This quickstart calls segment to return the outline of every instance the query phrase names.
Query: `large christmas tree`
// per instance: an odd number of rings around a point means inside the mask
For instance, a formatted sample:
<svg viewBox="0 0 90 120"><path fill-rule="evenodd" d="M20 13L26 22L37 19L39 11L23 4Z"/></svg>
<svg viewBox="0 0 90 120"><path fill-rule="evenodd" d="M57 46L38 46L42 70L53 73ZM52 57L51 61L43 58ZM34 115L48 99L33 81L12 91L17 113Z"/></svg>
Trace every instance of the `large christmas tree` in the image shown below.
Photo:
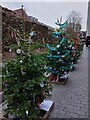
<svg viewBox="0 0 90 120"><path fill-rule="evenodd" d="M38 55L33 54L30 50L31 33L26 36L25 37L25 32L24 34L20 34L20 31L12 28L16 34L17 44L18 45L10 46L9 52L13 52L17 54L15 56L14 58L3 63L3 89L5 97L6 103L7 103L7 107L6 109L7 113L12 114L14 118L19 118L23 120L34 118L38 116L40 111L39 105L49 94L50 87L46 79L43 74L44 71L43 66L44 62L44 58L43 55L38 54Z"/></svg>

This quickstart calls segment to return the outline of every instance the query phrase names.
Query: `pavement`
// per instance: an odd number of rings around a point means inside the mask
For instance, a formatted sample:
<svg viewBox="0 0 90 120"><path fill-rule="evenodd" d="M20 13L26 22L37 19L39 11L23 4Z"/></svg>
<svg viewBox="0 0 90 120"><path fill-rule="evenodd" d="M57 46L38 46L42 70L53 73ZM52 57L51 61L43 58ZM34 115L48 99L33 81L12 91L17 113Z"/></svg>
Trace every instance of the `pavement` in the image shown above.
<svg viewBox="0 0 90 120"><path fill-rule="evenodd" d="M51 112L49 116L49 118L88 118L88 53L90 50L90 48L88 48L85 46L84 46L82 54L80 58L81 59L77 61L79 62L77 63L74 71L70 73L70 76L69 74L68 79L65 85L55 84L52 85L53 88L52 95L49 99L54 101L54 107Z"/></svg>

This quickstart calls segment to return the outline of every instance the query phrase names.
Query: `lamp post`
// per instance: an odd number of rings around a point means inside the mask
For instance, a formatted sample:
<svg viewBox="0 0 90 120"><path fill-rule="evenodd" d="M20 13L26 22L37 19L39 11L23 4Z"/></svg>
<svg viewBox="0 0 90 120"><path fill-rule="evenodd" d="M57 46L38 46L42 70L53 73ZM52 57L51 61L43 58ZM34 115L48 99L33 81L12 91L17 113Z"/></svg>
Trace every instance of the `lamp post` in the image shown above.
<svg viewBox="0 0 90 120"><path fill-rule="evenodd" d="M22 6L22 21L23 31L24 41L25 39L25 27L24 16L25 18L24 11L24 6L22 4L21 8Z"/></svg>

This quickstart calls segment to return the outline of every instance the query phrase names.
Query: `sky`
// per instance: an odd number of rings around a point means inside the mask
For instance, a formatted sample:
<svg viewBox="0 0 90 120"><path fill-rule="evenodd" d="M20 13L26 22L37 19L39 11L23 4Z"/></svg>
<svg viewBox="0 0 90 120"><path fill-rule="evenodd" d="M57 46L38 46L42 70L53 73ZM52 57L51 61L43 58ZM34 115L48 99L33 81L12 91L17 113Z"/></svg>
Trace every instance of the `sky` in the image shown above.
<svg viewBox="0 0 90 120"><path fill-rule="evenodd" d="M53 1L49 0L47 0L51 2L40 2L40 0L37 2L34 0L34 2L30 1L32 2L29 1L29 2L26 0L22 2L20 1L16 2L13 0L14 1L10 0L12 1L8 0L9 1L3 0L4 1L0 3L3 7L7 7L9 9L13 10L21 8L21 5L24 5L24 8L26 12L29 16L32 16L38 18L39 21L55 28L58 27L55 24L55 23L58 17L59 20L62 15L62 23L67 20L68 15L74 10L74 11L79 12L82 18L82 23L81 21L82 26L82 30L84 31L86 30L87 16L88 3L87 0L86 1L86 2L83 0L82 0L83 2L80 1L80 0L77 2L68 1L62 0L66 2L59 2L56 0Z"/></svg>

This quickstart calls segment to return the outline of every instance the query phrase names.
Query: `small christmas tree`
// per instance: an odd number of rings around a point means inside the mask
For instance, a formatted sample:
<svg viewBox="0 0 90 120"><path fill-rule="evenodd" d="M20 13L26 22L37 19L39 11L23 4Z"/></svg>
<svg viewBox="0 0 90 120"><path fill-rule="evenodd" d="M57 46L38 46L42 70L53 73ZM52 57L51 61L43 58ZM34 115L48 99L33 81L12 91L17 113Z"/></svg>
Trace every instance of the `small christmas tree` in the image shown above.
<svg viewBox="0 0 90 120"><path fill-rule="evenodd" d="M15 119L17 117L24 120L34 118L38 116L39 114L40 109L39 108L40 103L42 102L44 98L46 98L49 94L50 87L46 79L43 74L44 71L43 66L44 62L42 61L44 60L43 55L36 55L30 52L31 34L28 34L26 38L25 33L23 34L24 36L24 38L20 32L12 28L16 34L17 45L15 47L15 45L9 49L9 52L15 52L16 54L15 58L5 62L5 64L3 67L3 90L5 95L5 99L7 103L7 106L6 111L11 114L12 114Z"/></svg>

